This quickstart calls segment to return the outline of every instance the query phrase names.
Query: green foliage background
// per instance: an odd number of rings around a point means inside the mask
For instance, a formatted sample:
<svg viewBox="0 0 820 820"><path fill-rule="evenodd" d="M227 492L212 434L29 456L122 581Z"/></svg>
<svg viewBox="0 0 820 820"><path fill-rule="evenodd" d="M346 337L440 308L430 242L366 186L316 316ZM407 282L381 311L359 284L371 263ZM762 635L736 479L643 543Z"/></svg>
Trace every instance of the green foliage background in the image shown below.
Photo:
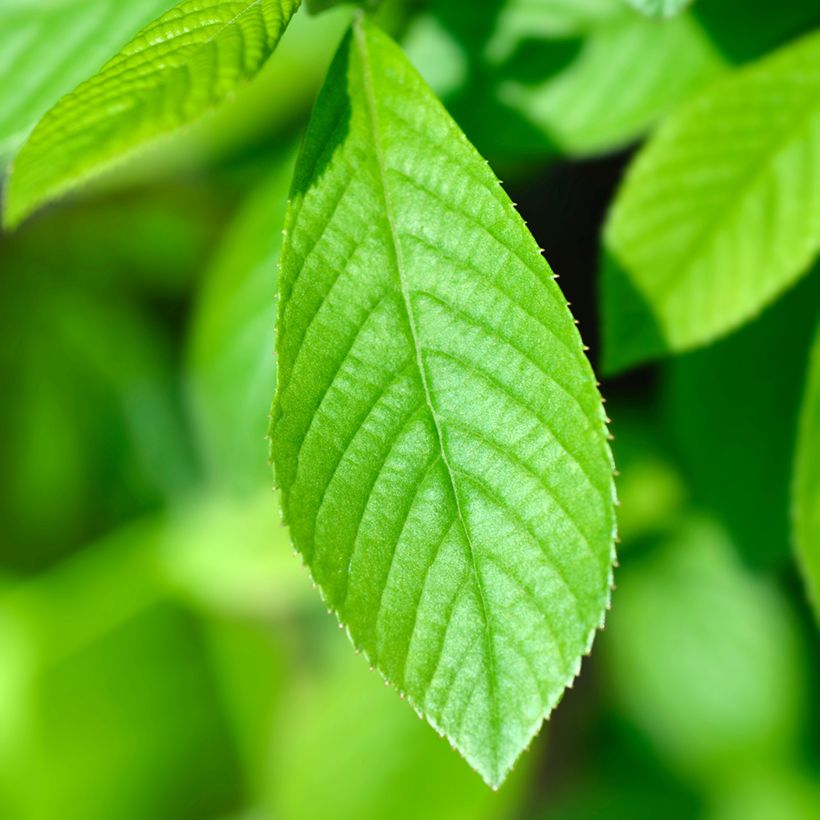
<svg viewBox="0 0 820 820"><path fill-rule="evenodd" d="M709 344L603 380L618 467L620 558L611 613L580 678L498 794L492 792L350 649L321 604L279 521L264 441L275 380L276 260L295 151L318 87L352 13L344 5L311 18L300 10L268 65L219 109L68 200L50 206L0 241L0 815L17 820L180 820L206 818L681 818L811 820L820 814L820 656L816 624L793 554L794 539L817 589L817 325L820 288L816 263L782 274L797 280L776 302L755 305L743 326ZM597 371L614 305L603 284L622 245L604 240L607 213L636 150L658 127L668 132L701 94L712 100L738 75L798 41L816 40L820 14L812 0L678 3L555 0L385 1L378 15L502 179L571 301ZM107 60L152 17L175 4L98 0L0 0L0 157L6 162L45 111ZM755 244L782 262L774 233L755 235ZM802 213L816 214L820 191L807 185ZM650 344L620 365L670 351ZM820 153L816 127L802 156ZM813 221L801 237L819 235Z"/></svg>

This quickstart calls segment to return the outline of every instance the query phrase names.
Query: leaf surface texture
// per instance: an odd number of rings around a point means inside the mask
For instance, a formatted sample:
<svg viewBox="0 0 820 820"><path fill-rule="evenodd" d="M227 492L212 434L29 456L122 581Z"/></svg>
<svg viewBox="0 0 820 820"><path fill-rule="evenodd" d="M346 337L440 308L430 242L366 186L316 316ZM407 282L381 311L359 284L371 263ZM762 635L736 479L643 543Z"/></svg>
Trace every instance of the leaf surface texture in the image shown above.
<svg viewBox="0 0 820 820"><path fill-rule="evenodd" d="M609 601L614 531L612 468L601 401L573 319L544 259L498 181L394 43L362 20L343 43L317 102L297 167L282 255L278 333L278 387L272 422L273 458L293 541L356 646L464 756L492 786L498 785L578 671Z"/></svg>

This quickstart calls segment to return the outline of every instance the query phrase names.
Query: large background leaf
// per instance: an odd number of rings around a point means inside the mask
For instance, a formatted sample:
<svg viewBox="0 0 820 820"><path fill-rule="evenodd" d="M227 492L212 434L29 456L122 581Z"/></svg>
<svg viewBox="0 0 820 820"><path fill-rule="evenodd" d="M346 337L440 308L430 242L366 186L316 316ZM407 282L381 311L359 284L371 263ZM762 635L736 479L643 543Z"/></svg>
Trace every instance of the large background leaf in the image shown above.
<svg viewBox="0 0 820 820"><path fill-rule="evenodd" d="M358 23L340 51L316 107L296 173L280 276L279 385L273 420L273 455L292 537L356 645L465 756L491 785L498 785L574 676L604 613L609 594L613 531L612 467L600 398L570 312L533 240L497 181L398 49L369 23Z"/></svg>
<svg viewBox="0 0 820 820"><path fill-rule="evenodd" d="M262 68L299 4L299 0L185 0L145 29L97 74L60 101L38 124L16 161L7 196L5 223L13 226L45 202L75 187L147 143L190 123L226 99L242 82L250 79Z"/></svg>
<svg viewBox="0 0 820 820"><path fill-rule="evenodd" d="M141 28L173 5L173 0L5 0L0 6L0 75L3 79L0 95L0 166L14 152L40 117L64 94L92 74Z"/></svg>
<svg viewBox="0 0 820 820"><path fill-rule="evenodd" d="M809 364L808 375L801 414L797 451L796 472L794 492L795 537L799 556L811 600L818 618L820 618L820 324L818 324Z"/></svg>
<svg viewBox="0 0 820 820"><path fill-rule="evenodd" d="M755 315L807 270L820 243L820 34L813 34L712 87L668 119L631 166L604 231L608 257L604 272L604 354L608 368L614 370L667 352L684 350L711 341Z"/></svg>

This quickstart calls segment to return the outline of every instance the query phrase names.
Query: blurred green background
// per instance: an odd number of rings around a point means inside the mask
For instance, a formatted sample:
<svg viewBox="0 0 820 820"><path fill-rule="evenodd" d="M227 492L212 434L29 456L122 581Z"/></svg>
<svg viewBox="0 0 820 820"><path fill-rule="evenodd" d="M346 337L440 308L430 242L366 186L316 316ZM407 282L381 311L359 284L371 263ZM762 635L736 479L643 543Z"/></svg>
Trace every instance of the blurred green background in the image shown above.
<svg viewBox="0 0 820 820"><path fill-rule="evenodd" d="M621 556L612 611L581 676L506 785L496 794L367 667L326 613L281 524L267 459L267 413L275 384L274 336L276 261L292 163L314 94L352 12L344 6L312 19L300 12L264 74L224 109L74 201L53 206L0 244L0 818L11 820L91 820L503 818L713 818L721 820L814 820L820 816L820 660L817 633L790 555L787 494L800 385L820 291L818 269L751 325L713 346L605 383L619 469ZM634 146L668 111L733 66L748 62L820 23L817 0L771 3L701 0L673 22L646 19L620 0L434 0L384 3L380 14L467 133L498 171L556 272L597 358L597 282L601 221Z"/></svg>

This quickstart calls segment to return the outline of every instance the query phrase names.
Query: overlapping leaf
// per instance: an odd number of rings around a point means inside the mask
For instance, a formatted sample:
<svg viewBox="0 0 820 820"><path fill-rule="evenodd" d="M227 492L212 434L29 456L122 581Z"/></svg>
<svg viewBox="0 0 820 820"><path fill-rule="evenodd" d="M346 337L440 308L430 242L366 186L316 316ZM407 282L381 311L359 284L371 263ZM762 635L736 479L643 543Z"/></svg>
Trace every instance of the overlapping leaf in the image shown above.
<svg viewBox="0 0 820 820"><path fill-rule="evenodd" d="M803 403L797 452L794 507L795 521L795 536L800 562L811 601L820 620L820 325L818 325L811 356L808 378Z"/></svg>
<svg viewBox="0 0 820 820"><path fill-rule="evenodd" d="M17 158L7 197L5 224L14 226L47 201L75 187L154 140L193 121L228 98L240 83L250 79L260 70L278 42L300 0L184 0L145 29L98 73L64 98L40 122Z"/></svg>
<svg viewBox="0 0 820 820"><path fill-rule="evenodd" d="M669 351L686 350L721 336L755 315L807 270L820 245L820 34L814 33L713 86L668 120L632 165L604 230L608 257L604 273L604 351L608 369L615 370Z"/></svg>
<svg viewBox="0 0 820 820"><path fill-rule="evenodd" d="M63 95L92 74L141 28L173 5L173 0L5 0L0 6L0 75L3 79L0 95L0 164L4 163L22 142L40 117Z"/></svg>
<svg viewBox="0 0 820 820"><path fill-rule="evenodd" d="M443 732L490 784L498 785L574 676L608 605L613 550L612 468L600 398L568 307L534 241L495 178L396 46L369 23L358 22L338 53L314 112L296 173L280 273L279 372L272 427L274 461L293 540L355 644L438 730Z"/></svg>

